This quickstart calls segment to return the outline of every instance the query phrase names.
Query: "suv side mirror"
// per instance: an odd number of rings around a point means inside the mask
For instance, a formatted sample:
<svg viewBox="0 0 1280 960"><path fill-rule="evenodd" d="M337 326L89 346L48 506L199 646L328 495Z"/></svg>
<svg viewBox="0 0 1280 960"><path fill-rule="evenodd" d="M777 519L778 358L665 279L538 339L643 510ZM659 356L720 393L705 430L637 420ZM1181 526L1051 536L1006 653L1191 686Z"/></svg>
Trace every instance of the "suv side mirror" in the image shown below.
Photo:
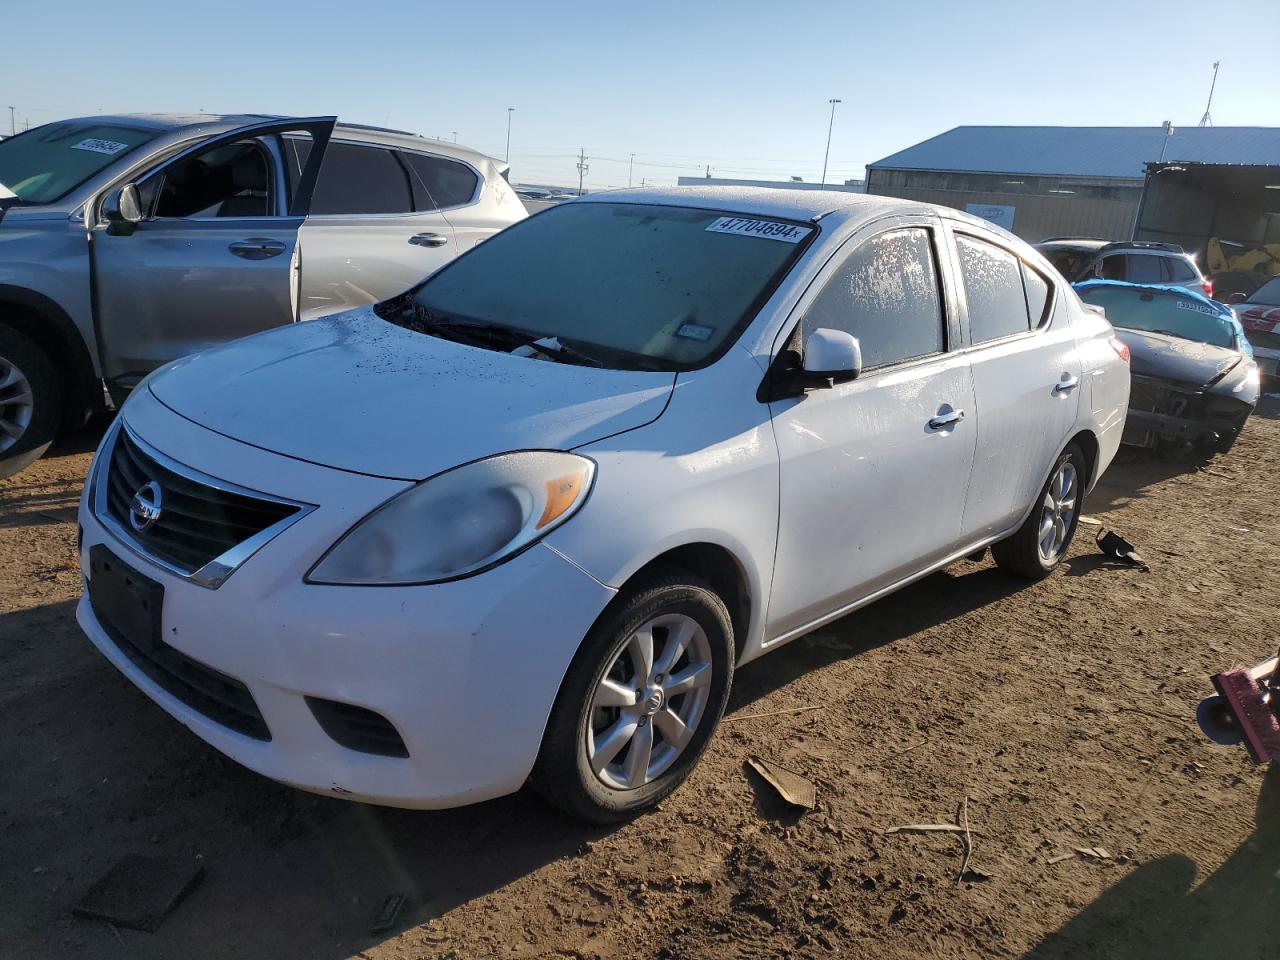
<svg viewBox="0 0 1280 960"><path fill-rule="evenodd" d="M862 358L859 341L848 332L825 328L819 328L811 333L805 341L803 359L795 350L785 350L780 353L758 389L757 398L762 402L801 397L809 390L830 388L837 384L852 381L861 373Z"/></svg>
<svg viewBox="0 0 1280 960"><path fill-rule="evenodd" d="M136 183L128 183L108 194L102 202L102 214L108 223L107 233L114 236L129 236L136 230L136 226L143 219L138 189Z"/></svg>
<svg viewBox="0 0 1280 960"><path fill-rule="evenodd" d="M1238 304L1246 302L1247 298L1247 295L1241 292L1231 293L1227 302L1230 304Z"/></svg>

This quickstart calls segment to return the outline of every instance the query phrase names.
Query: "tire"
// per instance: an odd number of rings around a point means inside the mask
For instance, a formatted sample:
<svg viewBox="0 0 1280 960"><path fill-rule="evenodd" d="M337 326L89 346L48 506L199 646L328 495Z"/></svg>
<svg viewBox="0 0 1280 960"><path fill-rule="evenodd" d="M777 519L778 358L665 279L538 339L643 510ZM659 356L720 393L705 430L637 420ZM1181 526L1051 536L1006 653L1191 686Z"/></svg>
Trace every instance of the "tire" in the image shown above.
<svg viewBox="0 0 1280 960"><path fill-rule="evenodd" d="M731 621L724 602L702 579L678 570L649 581L619 596L591 629L570 666L553 707L531 783L551 803L577 819L596 824L616 823L653 808L684 781L705 750L725 708L730 691L735 652ZM661 669L668 642L682 636L686 641L670 672L651 671L648 685L638 683L637 633L648 627L653 666ZM660 687L673 676L706 676L710 678L680 694L668 694ZM642 748L650 745L649 761L638 776ZM686 736L682 730L691 730L682 747L670 735ZM681 719L681 726L671 723L668 713ZM592 767L592 750L601 773ZM597 703L597 697L620 704Z"/></svg>
<svg viewBox="0 0 1280 960"><path fill-rule="evenodd" d="M992 546L993 557L998 567L1009 573L1034 580L1042 579L1052 573L1067 553L1075 533L1084 505L1084 490L1087 474L1086 460L1080 448L1074 443L1068 445L1056 461L1027 519L1014 535ZM1065 490L1059 501L1071 503L1070 516L1064 521L1062 531L1055 536L1046 555L1041 546L1043 523L1051 510L1049 503L1056 479L1068 469L1073 472L1074 496Z"/></svg>
<svg viewBox="0 0 1280 960"><path fill-rule="evenodd" d="M0 322L0 478L11 477L43 455L53 440L60 422L62 407L55 368L46 354L31 339Z"/></svg>

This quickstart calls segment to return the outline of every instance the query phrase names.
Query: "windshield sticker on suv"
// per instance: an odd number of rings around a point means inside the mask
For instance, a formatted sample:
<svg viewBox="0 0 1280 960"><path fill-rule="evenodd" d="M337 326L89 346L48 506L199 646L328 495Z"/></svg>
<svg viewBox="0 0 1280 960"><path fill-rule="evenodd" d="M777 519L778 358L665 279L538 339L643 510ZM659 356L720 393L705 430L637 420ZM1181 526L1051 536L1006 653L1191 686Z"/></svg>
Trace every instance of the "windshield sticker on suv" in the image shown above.
<svg viewBox="0 0 1280 960"><path fill-rule="evenodd" d="M704 342L708 341L715 332L715 328L711 326L703 325L690 322L685 322L675 332L676 337Z"/></svg>
<svg viewBox="0 0 1280 960"><path fill-rule="evenodd" d="M114 155L128 148L128 144L120 142L94 138L89 138L72 145L71 149L81 150L109 155Z"/></svg>
<svg viewBox="0 0 1280 960"><path fill-rule="evenodd" d="M708 232L725 233L760 237L794 244L799 242L811 233L811 228L775 221L734 217L720 217L704 229Z"/></svg>
<svg viewBox="0 0 1280 960"><path fill-rule="evenodd" d="M1196 312L1216 317L1220 313L1211 307L1182 300L1178 300L1176 305L1178 309L1190 310Z"/></svg>

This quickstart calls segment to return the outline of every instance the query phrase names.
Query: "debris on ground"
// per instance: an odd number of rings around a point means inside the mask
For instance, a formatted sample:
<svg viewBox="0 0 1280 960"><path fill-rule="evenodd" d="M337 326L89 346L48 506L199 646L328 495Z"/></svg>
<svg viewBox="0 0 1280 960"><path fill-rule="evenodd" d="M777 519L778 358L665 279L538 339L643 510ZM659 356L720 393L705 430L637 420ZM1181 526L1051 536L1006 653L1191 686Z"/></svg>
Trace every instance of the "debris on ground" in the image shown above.
<svg viewBox="0 0 1280 960"><path fill-rule="evenodd" d="M1089 858L1101 860L1111 860L1111 854L1102 847L1077 847L1073 848L1075 853Z"/></svg>
<svg viewBox="0 0 1280 960"><path fill-rule="evenodd" d="M406 897L401 894L391 894L386 897L370 922L368 929L371 935L376 935L390 930L394 925L406 902Z"/></svg>
<svg viewBox="0 0 1280 960"><path fill-rule="evenodd" d="M816 788L812 781L795 772L758 757L751 757L745 762L771 786L784 801L793 806L808 810L814 809L816 805Z"/></svg>
<svg viewBox="0 0 1280 960"><path fill-rule="evenodd" d="M164 919L201 881L205 872L201 865L190 860L131 855L116 862L88 891L72 909L73 914L83 918L99 920L113 927L124 927L154 933Z"/></svg>
<svg viewBox="0 0 1280 960"><path fill-rule="evenodd" d="M1136 551L1134 545L1114 531L1101 529L1095 541L1102 553L1115 559L1120 560L1138 568L1145 572L1150 572L1150 567L1146 562Z"/></svg>

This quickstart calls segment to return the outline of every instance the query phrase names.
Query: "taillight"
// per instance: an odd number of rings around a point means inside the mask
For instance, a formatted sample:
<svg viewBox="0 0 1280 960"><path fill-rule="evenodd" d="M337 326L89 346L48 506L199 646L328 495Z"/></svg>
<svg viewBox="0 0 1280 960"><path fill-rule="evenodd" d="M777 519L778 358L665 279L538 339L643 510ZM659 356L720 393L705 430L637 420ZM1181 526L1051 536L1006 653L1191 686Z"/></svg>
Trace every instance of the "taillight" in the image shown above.
<svg viewBox="0 0 1280 960"><path fill-rule="evenodd" d="M1204 292L1206 297L1212 298L1214 294L1214 282L1212 277L1204 277L1203 282Z"/></svg>
<svg viewBox="0 0 1280 960"><path fill-rule="evenodd" d="M1131 358L1129 346L1124 341L1114 336L1110 338L1109 343L1116 353L1126 364L1130 364Z"/></svg>

